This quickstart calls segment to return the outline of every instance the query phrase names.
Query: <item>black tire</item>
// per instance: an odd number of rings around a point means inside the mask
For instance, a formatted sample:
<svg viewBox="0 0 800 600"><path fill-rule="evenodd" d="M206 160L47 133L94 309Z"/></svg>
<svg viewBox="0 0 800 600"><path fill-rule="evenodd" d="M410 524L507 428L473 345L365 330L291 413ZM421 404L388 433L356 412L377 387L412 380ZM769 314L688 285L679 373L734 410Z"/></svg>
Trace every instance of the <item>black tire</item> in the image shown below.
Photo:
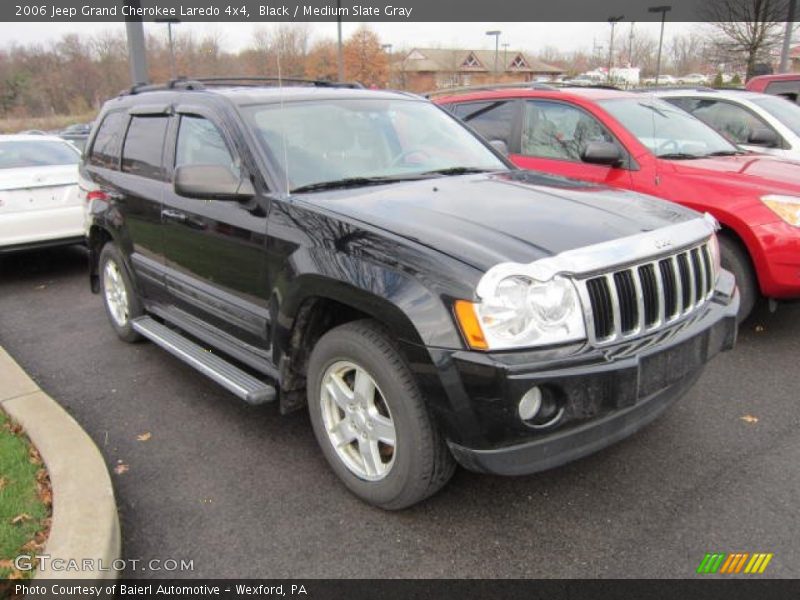
<svg viewBox="0 0 800 600"><path fill-rule="evenodd" d="M751 314L760 295L757 278L749 255L738 241L726 235L720 235L719 239L721 254L721 262L723 268L733 273L740 293L740 306L736 322L741 323Z"/></svg>
<svg viewBox="0 0 800 600"><path fill-rule="evenodd" d="M399 510L417 503L434 494L448 482L456 467L446 443L431 416L413 375L384 329L374 321L362 320L341 325L324 334L314 348L309 359L307 389L309 411L314 432L325 457L336 474L353 493L366 502L387 510ZM340 361L351 362L364 369L374 381L389 410L396 434L397 448L392 465L383 479L376 481L368 481L356 475L338 454L328 434L323 418L322 381L327 370Z"/></svg>
<svg viewBox="0 0 800 600"><path fill-rule="evenodd" d="M124 341L130 343L138 342L142 339L141 335L134 330L131 323L132 320L144 314L141 301L136 293L128 274L120 252L112 242L107 242L100 253L98 274L100 279L100 292L109 321L119 338ZM127 299L127 313L123 322L119 322L110 305L109 295L106 286L106 269L109 263L114 264L122 282Z"/></svg>

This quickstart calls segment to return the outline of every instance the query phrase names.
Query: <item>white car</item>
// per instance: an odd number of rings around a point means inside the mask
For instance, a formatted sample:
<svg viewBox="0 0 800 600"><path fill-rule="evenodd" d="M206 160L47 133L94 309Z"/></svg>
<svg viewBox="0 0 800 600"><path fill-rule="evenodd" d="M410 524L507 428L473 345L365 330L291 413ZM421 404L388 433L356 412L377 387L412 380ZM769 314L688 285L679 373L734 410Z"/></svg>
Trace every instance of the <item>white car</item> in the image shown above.
<svg viewBox="0 0 800 600"><path fill-rule="evenodd" d="M695 85L701 85L706 83L708 79L705 75L698 73L693 73L686 75L677 77L677 83L680 85L686 84Z"/></svg>
<svg viewBox="0 0 800 600"><path fill-rule="evenodd" d="M84 242L84 212L78 189L78 166L80 153L74 145L55 136L39 135L0 135L0 253L37 247L74 244Z"/></svg>
<svg viewBox="0 0 800 600"><path fill-rule="evenodd" d="M800 161L800 106L782 97L741 90L682 89L657 91L653 93L695 116L725 136L734 143L746 149Z"/></svg>

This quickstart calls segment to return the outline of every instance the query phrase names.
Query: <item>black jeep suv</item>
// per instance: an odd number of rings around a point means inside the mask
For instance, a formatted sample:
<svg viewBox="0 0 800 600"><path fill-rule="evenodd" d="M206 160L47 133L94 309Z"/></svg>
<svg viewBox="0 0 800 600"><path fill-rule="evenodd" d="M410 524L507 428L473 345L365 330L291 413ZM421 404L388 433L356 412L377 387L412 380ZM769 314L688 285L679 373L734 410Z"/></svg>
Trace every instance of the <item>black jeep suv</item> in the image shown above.
<svg viewBox="0 0 800 600"><path fill-rule="evenodd" d="M431 103L416 96L314 82L279 86L178 80L164 86L140 87L107 102L95 125L81 169L81 185L88 203L92 290L102 294L111 325L125 342L147 337L252 405L277 400L282 413L307 406L322 453L348 488L364 500L387 509L405 508L436 492L452 475L456 462L472 470L502 474L525 474L553 467L603 448L648 424L695 383L708 359L735 343L738 297L732 276L721 269L713 219L646 196L517 169L473 131Z"/></svg>

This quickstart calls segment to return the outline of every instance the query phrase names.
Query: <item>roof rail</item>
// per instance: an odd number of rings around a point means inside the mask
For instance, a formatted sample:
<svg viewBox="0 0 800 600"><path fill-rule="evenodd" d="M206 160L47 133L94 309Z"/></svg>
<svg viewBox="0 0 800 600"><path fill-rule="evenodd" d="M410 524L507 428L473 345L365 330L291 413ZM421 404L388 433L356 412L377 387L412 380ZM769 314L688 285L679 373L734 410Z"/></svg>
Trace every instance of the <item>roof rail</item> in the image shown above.
<svg viewBox="0 0 800 600"><path fill-rule="evenodd" d="M716 92L723 88L716 88L708 86L698 85L671 85L667 84L665 85L659 85L658 87L652 86L640 86L635 88L631 88L630 91L637 92L671 91L672 90L700 91L705 92Z"/></svg>
<svg viewBox="0 0 800 600"><path fill-rule="evenodd" d="M287 84L291 86L301 85L315 87L363 89L363 84L356 82L341 82L325 80L319 80L289 77L278 77L272 76L258 77L244 76L240 77L235 76L231 77L210 77L190 78L182 77L170 80L162 84L137 84L121 92L120 96L133 95L146 92L170 90L200 90L216 86L249 86L256 87L268 85L280 85Z"/></svg>
<svg viewBox="0 0 800 600"><path fill-rule="evenodd" d="M514 82L516 83L490 84L444 88L423 93L422 96L429 98L437 96L462 93L476 91L487 91L509 89L526 89L549 90L553 91L558 89L555 85L549 83L539 82Z"/></svg>

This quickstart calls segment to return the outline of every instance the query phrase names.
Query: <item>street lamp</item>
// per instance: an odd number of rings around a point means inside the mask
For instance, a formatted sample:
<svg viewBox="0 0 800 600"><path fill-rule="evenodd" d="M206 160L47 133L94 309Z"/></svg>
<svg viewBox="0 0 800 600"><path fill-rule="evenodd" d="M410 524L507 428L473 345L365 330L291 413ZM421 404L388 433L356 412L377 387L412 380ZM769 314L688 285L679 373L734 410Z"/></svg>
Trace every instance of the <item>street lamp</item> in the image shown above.
<svg viewBox="0 0 800 600"><path fill-rule="evenodd" d="M494 69L495 79L497 79L498 73L498 65L499 43L499 36L503 33L499 30L493 30L485 32L487 36L495 36L495 46Z"/></svg>
<svg viewBox="0 0 800 600"><path fill-rule="evenodd" d="M649 13L661 13L661 26L657 59L657 67L655 81L655 86L657 89L659 82L660 72L664 30L665 20L666 13L671 10L671 5L660 5L647 8Z"/></svg>
<svg viewBox="0 0 800 600"><path fill-rule="evenodd" d="M166 23L168 28L168 41L169 45L170 67L171 79L177 79L174 49L172 30L173 24L177 24L181 21L176 18L161 18L159 19L155 19L155 22L160 23Z"/></svg>
<svg viewBox="0 0 800 600"><path fill-rule="evenodd" d="M503 43L502 46L504 49L504 60L503 65L504 63L504 69L507 68L508 64L507 57L508 47L511 45L508 43Z"/></svg>
<svg viewBox="0 0 800 600"><path fill-rule="evenodd" d="M615 28L616 24L623 20L624 16L621 15L616 17L608 17L608 22L611 26L608 65L607 80L610 84L611 80L611 74L613 66L613 56L614 36Z"/></svg>

